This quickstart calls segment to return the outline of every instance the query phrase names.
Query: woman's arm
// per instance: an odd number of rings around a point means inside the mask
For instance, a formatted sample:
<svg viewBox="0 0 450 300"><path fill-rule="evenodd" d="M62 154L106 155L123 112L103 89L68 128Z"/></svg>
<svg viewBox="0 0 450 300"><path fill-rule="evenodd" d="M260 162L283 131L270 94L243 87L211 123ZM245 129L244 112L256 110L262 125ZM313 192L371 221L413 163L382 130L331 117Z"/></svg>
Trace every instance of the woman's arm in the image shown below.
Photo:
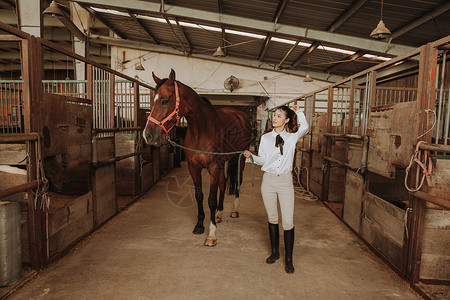
<svg viewBox="0 0 450 300"><path fill-rule="evenodd" d="M251 156L253 157L254 163L259 164L257 165L262 165L265 163L266 157L264 149L264 143L262 138L261 141L258 152L258 155L252 154L250 151L246 150L245 150L243 155L247 158L248 158ZM246 162L251 162L251 160L247 159Z"/></svg>
<svg viewBox="0 0 450 300"><path fill-rule="evenodd" d="M296 112L299 124L299 128L297 132L294 133L296 140L300 139L302 137L308 132L309 128L309 126L306 120L306 118L304 114L302 109L298 109Z"/></svg>

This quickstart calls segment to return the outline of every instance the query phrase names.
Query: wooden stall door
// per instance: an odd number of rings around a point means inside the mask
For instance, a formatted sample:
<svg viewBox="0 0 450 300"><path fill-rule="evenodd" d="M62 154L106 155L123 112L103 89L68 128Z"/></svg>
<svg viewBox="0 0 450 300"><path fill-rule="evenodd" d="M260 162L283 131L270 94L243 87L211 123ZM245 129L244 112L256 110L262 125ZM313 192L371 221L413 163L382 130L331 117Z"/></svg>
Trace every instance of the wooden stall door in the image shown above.
<svg viewBox="0 0 450 300"><path fill-rule="evenodd" d="M116 199L116 181L115 177L116 169L115 163L114 163L93 168L93 181L94 203L94 221L95 225L101 224L118 212L118 207ZM115 140L113 136L109 137L98 138L94 140L96 151L93 151L93 155L98 157L93 157L93 161L103 161L115 157L114 140Z"/></svg>

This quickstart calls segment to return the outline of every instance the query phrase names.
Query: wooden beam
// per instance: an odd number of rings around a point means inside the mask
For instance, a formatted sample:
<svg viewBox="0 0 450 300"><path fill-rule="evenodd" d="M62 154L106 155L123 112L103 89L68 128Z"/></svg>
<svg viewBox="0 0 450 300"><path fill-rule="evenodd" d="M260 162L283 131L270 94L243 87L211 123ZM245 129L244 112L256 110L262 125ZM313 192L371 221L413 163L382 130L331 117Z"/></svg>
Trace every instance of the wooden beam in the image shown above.
<svg viewBox="0 0 450 300"><path fill-rule="evenodd" d="M338 62L333 65L329 67L325 70L325 73L331 73L329 72L334 71L338 68L344 64L354 61L358 59L367 53L368 52L364 51L359 50L353 54L348 56L344 58L345 62Z"/></svg>
<svg viewBox="0 0 450 300"><path fill-rule="evenodd" d="M177 17L174 17L174 19L180 32L187 44L189 49L189 53L193 52L192 51L192 45L188 38L187 37L181 25L180 25Z"/></svg>
<svg viewBox="0 0 450 300"><path fill-rule="evenodd" d="M444 13L450 9L450 1L449 3L448 1L437 7L432 11L416 19L412 22L399 29L392 33L392 35L384 39L384 41L389 41L398 37L425 23L431 20Z"/></svg>
<svg viewBox="0 0 450 300"><path fill-rule="evenodd" d="M274 22L274 26L275 28L280 17L284 11L286 5L289 0L280 0L272 20ZM264 41L263 45L260 50L258 57L258 61L261 61L263 57L264 57L271 39L274 33L268 32Z"/></svg>
<svg viewBox="0 0 450 300"><path fill-rule="evenodd" d="M346 47L355 48L377 53L384 53L388 55L401 55L416 48L413 47L397 44L389 44L390 47L384 42L364 37L364 38L329 32L303 27L281 24L274 28L273 22L260 20L256 18L242 17L225 14L219 14L216 12L196 9L173 5L165 4L163 9L172 16L183 17L199 20L198 22L214 23L218 24L222 23L227 25L274 33L282 35L292 36L329 43ZM161 5L158 3L136 0L130 0L126 1L120 0L75 0L75 2L98 6L107 6L112 9L115 8L122 8L155 13L161 13Z"/></svg>
<svg viewBox="0 0 450 300"><path fill-rule="evenodd" d="M276 69L279 69L283 63L291 53L296 47L298 45L299 41L297 40L295 44L290 48L281 61L276 65Z"/></svg>
<svg viewBox="0 0 450 300"><path fill-rule="evenodd" d="M137 18L135 14L130 10L127 10L128 13L132 19L136 22L137 22L141 29L143 29L153 42L157 44L158 45L160 45L160 43L147 28L144 23L144 22Z"/></svg>
<svg viewBox="0 0 450 300"><path fill-rule="evenodd" d="M258 56L258 61L261 61L265 54L267 50L269 42L270 42L272 35L271 33L267 33L267 34L262 47L261 46L260 52Z"/></svg>
<svg viewBox="0 0 450 300"><path fill-rule="evenodd" d="M331 24L327 30L329 32L333 32L338 28L349 18L364 5L367 1L368 0L358 0L358 1L354 3L341 15Z"/></svg>
<svg viewBox="0 0 450 300"><path fill-rule="evenodd" d="M338 28L350 17L360 8L368 1L366 0L359 0L355 3L340 16L330 25L326 31L331 33L333 32ZM292 67L295 67L303 61L305 57L317 49L320 44L320 43L316 41L296 59L292 65Z"/></svg>
<svg viewBox="0 0 450 300"><path fill-rule="evenodd" d="M180 45L184 50L185 54L191 53L190 52L183 43L175 31L175 30L172 25L167 15L163 14L162 16L166 21L166 22L169 26L170 29Z"/></svg>
<svg viewBox="0 0 450 300"><path fill-rule="evenodd" d="M123 39L127 39L126 35L119 30L110 23L96 12L90 8L87 4L83 5L85 4L78 3L92 15L97 19L102 22L105 26L119 37Z"/></svg>

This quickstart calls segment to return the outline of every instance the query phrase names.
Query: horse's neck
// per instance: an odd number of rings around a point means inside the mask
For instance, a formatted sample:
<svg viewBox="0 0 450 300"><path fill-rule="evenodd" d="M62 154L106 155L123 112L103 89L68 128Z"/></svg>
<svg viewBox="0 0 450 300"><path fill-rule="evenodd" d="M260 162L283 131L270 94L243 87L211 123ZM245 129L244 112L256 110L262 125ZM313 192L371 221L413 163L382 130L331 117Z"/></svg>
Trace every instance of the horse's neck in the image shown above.
<svg viewBox="0 0 450 300"><path fill-rule="evenodd" d="M191 131L191 137L196 139L200 139L204 136L209 136L216 133L214 132L217 130L215 121L213 120L217 120L218 116L214 108L209 104L204 101L199 95L192 91L190 91L191 95L189 105L190 109L189 112L184 115L188 123L188 131Z"/></svg>

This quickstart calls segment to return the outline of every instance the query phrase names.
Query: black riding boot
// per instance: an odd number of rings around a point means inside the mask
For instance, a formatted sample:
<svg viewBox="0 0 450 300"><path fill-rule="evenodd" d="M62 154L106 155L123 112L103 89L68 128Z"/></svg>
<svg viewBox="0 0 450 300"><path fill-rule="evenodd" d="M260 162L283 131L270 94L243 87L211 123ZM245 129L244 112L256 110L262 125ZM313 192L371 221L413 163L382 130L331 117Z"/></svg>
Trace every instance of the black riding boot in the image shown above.
<svg viewBox="0 0 450 300"><path fill-rule="evenodd" d="M280 258L279 247L279 229L278 224L271 224L269 221L268 225L269 229L269 233L271 245L272 252L270 256L266 259L266 263L269 264L273 264L276 260Z"/></svg>
<svg viewBox="0 0 450 300"><path fill-rule="evenodd" d="M294 237L294 228L290 229L292 230L284 230L284 234L285 252L285 271L290 274L294 273L294 269L292 257L293 253Z"/></svg>

